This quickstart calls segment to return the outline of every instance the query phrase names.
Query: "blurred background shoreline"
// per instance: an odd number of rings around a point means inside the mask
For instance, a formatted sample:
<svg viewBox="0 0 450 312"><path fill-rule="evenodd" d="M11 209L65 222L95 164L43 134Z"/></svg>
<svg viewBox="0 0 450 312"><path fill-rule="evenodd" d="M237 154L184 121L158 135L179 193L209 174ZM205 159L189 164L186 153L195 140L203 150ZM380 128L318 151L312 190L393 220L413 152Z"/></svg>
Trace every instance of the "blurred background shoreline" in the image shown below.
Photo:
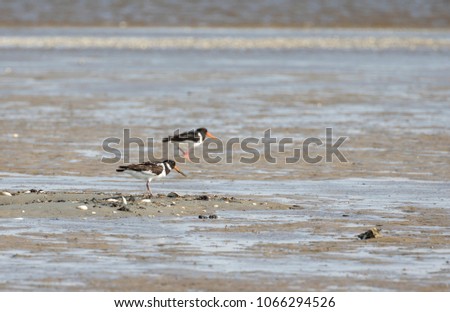
<svg viewBox="0 0 450 312"><path fill-rule="evenodd" d="M450 3L446 0L382 0L378 1L364 0L308 0L304 1L282 0L243 1L195 0L180 1L174 0L131 1L113 0L92 1L84 0L70 1L42 0L1 0L0 5L0 27L35 27L40 26L57 27L61 26L84 27L197 27L256 28L262 27L281 28L417 28L450 28Z"/></svg>

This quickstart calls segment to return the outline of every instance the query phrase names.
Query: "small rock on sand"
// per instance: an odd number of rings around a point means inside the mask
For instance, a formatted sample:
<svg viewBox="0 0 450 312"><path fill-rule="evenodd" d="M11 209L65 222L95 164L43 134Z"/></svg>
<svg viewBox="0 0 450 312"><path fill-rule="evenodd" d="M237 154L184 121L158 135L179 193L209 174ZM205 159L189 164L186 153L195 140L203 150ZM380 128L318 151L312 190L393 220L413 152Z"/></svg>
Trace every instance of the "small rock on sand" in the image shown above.
<svg viewBox="0 0 450 312"><path fill-rule="evenodd" d="M175 198L180 197L180 195L174 192L171 192L166 196L170 198Z"/></svg>
<svg viewBox="0 0 450 312"><path fill-rule="evenodd" d="M199 215L198 218L201 219L217 219L218 217L217 215L213 214L211 215Z"/></svg>
<svg viewBox="0 0 450 312"><path fill-rule="evenodd" d="M381 229L375 227L365 232L358 235L358 239L359 238L362 240L370 239L375 238L381 237Z"/></svg>
<svg viewBox="0 0 450 312"><path fill-rule="evenodd" d="M199 196L198 196L194 199L199 200L203 200L208 201L209 199L210 198L206 195L201 195Z"/></svg>
<svg viewBox="0 0 450 312"><path fill-rule="evenodd" d="M39 189L30 189L29 191L32 193L37 193L40 194L45 192L41 189L37 190Z"/></svg>

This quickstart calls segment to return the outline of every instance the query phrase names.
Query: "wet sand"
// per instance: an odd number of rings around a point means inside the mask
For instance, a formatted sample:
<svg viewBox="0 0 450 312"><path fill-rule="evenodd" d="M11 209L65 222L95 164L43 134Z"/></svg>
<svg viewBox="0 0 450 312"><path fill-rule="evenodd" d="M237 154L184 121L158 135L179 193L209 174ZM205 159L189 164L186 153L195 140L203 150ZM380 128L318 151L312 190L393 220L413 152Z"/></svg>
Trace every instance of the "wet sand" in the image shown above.
<svg viewBox="0 0 450 312"><path fill-rule="evenodd" d="M213 217L219 208L234 211L244 211L250 208L254 209L257 207L263 210L270 209L280 210L287 209L287 205L264 202L254 202L250 200L238 199L232 196L207 195L203 194L195 195L182 195L172 192L166 195L160 194L151 197L147 194L139 195L131 195L116 193L92 193L86 192L74 193L48 192L33 190L33 192L28 191L9 193L14 196L0 196L0 203L1 209L0 218L59 218L105 217L114 218L138 216L148 217L191 216ZM79 209L78 206L85 206L85 209Z"/></svg>
<svg viewBox="0 0 450 312"><path fill-rule="evenodd" d="M0 209L1 227L0 244L3 281L0 285L1 290L138 291L222 291L324 290L333 291L357 290L436 291L449 291L448 277L450 265L447 255L450 242L448 227L450 220L448 209L419 207L415 205L405 205L392 210L354 209L327 212L311 203L285 204L215 195L185 195L175 198L160 194L149 201L143 196L113 193L79 193L47 192L39 193L12 192L10 196L0 196ZM361 241L357 235L375 226L381 229L382 237ZM14 267L21 268L18 272L7 271ZM87 210L77 209L81 205L87 206ZM126 198L125 212L122 195ZM39 269L40 263L47 263Z"/></svg>

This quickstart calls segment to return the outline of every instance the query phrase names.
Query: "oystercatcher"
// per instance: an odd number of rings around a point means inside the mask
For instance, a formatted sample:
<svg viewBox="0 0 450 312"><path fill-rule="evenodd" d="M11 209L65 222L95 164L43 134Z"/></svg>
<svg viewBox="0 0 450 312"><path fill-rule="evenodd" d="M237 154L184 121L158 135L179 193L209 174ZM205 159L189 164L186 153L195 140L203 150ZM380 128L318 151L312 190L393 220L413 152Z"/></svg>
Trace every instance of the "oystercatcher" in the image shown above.
<svg viewBox="0 0 450 312"><path fill-rule="evenodd" d="M153 197L149 184L153 179L157 179L162 178L168 175L171 170L175 170L182 175L186 177L186 175L176 166L176 162L172 160L165 160L162 162L157 163L151 162L146 162L137 164L133 164L121 166L115 171L120 172L125 172L138 179L142 179L147 180L146 187L150 197Z"/></svg>
<svg viewBox="0 0 450 312"><path fill-rule="evenodd" d="M198 129L185 132L164 138L163 138L162 142L171 142L177 145L179 150L182 152L182 157L190 161L189 153L191 148L201 145L207 137L214 139L218 138L208 132L207 128L198 128ZM180 147L182 146L186 148L186 152Z"/></svg>

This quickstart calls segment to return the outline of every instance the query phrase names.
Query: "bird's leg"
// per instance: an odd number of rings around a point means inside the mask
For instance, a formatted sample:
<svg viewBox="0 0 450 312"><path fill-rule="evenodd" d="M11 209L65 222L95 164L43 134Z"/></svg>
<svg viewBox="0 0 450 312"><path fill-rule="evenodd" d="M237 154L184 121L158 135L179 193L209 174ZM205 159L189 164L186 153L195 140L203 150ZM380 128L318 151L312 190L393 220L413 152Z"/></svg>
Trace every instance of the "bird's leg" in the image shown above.
<svg viewBox="0 0 450 312"><path fill-rule="evenodd" d="M184 153L184 158L191 162L192 162L189 155L190 150L188 148L185 154Z"/></svg>
<svg viewBox="0 0 450 312"><path fill-rule="evenodd" d="M153 196L149 185L150 181L148 180L147 179L146 188L147 186L148 196L150 198L154 197Z"/></svg>
<svg viewBox="0 0 450 312"><path fill-rule="evenodd" d="M189 147L186 152L182 149L179 147L178 147L182 154L183 155L181 156L189 161L191 161L189 155L189 150L190 152Z"/></svg>

